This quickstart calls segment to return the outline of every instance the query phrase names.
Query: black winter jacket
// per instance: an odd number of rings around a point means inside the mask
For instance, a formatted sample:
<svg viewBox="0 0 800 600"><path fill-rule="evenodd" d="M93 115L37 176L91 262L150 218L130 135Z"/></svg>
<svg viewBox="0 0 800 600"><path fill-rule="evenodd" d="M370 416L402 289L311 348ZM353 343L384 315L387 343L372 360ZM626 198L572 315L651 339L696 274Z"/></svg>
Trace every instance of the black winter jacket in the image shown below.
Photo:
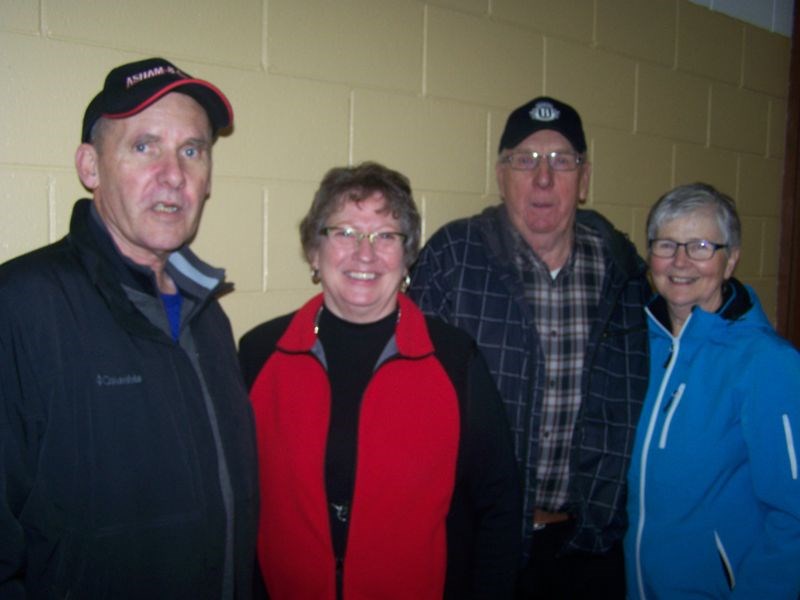
<svg viewBox="0 0 800 600"><path fill-rule="evenodd" d="M257 491L252 414L238 366L229 323L214 296L222 287L222 272L202 264L187 248L173 254L168 270L184 297L180 339L174 342L150 271L136 268L119 254L87 200L76 203L68 237L0 266L0 596L4 598L60 598L81 599L166 598L207 599L250 598L257 513Z"/></svg>

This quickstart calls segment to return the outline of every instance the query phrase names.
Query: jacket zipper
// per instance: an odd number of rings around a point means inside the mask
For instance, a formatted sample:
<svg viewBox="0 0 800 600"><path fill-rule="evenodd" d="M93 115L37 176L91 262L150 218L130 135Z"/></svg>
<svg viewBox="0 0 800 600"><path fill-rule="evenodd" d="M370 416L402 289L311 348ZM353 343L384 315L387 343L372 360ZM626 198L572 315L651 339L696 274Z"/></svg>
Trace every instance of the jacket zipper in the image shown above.
<svg viewBox="0 0 800 600"><path fill-rule="evenodd" d="M358 434L361 422L361 415L363 408L363 402L369 388L370 383L381 366L395 359L396 355L393 355L376 365L373 374L364 391L358 411L358 421L356 429L356 436L355 445L356 449L355 458L353 465L353 489L350 495L349 503L343 507L342 513L345 515L345 519L344 547L341 555L335 555L335 574L336 600L343 600L344 569L349 537L349 530L352 520L355 495L355 489L357 473L358 453Z"/></svg>
<svg viewBox="0 0 800 600"><path fill-rule="evenodd" d="M355 488L357 475L358 453L358 434L361 422L361 415L363 408L363 403L371 383L380 368L387 363L397 359L399 355L395 353L381 361L379 356L379 361L374 368L372 377L364 390L358 412L358 421L356 429L356 456L353 466L353 489L350 495L350 501L343 511L346 516L346 524L344 546L343 552L341 556L335 556L335 574L336 596L336 600L343 600L344 569L349 537L349 530L354 512Z"/></svg>
<svg viewBox="0 0 800 600"><path fill-rule="evenodd" d="M641 550L644 526L646 518L645 512L647 463L655 430L656 423L663 407L665 391L671 377L680 349L680 338L674 338L672 344L672 350L666 370L659 385L659 389L654 406L647 424L641 455L641 462L639 468L639 511L634 550L634 559L636 578L639 596L642 600L646 600L641 560ZM668 404L667 408L671 408Z"/></svg>
<svg viewBox="0 0 800 600"><path fill-rule="evenodd" d="M335 574L336 592L336 596L337 600L343 600L343 581L344 559L343 557L338 557L338 555L335 559Z"/></svg>

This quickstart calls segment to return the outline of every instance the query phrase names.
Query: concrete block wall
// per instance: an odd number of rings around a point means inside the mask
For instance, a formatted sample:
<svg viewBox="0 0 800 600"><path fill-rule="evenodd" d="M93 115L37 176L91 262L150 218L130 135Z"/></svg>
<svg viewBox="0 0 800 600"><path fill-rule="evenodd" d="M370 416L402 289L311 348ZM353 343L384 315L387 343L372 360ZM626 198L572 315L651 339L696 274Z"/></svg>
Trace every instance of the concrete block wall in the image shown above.
<svg viewBox="0 0 800 600"><path fill-rule="evenodd" d="M316 292L300 252L297 227L323 174L332 166L376 159L410 176L428 235L445 222L497 201L493 170L497 143L508 112L537 94L548 93L572 103L584 116L594 168L588 205L606 214L644 250L644 220L651 204L672 185L704 179L736 197L744 220L744 253L738 274L758 290L770 315L775 315L779 204L788 82L790 39L683 0L287 0L115 0L0 0L0 69L4 89L0 125L0 262L65 235L73 201L85 194L72 167L83 111L109 69L122 62L157 55L166 56L194 75L211 80L229 95L236 113L235 131L214 147L214 186L194 249L209 262L225 266L237 290L223 299L237 336L260 321L290 311Z"/></svg>

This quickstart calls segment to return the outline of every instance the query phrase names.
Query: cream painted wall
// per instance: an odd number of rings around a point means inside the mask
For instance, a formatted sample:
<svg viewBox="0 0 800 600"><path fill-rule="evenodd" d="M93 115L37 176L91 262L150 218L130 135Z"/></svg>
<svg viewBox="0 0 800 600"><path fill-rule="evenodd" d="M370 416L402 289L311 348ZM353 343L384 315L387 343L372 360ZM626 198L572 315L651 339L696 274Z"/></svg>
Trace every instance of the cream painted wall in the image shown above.
<svg viewBox="0 0 800 600"><path fill-rule="evenodd" d="M507 112L536 95L547 92L573 104L584 116L594 168L589 205L607 215L643 249L644 221L649 206L672 185L699 180L711 182L737 199L744 222L744 252L738 274L758 290L770 315L775 315L779 214L790 43L787 38L683 0L338 0L170 0L116 0L0 0L0 66L4 90L0 125L0 262L64 236L72 203L84 193L72 167L83 111L109 69L121 62L163 54L194 75L211 80L228 94L236 111L236 130L216 144L214 189L194 249L209 262L226 266L237 290L222 300L238 336L256 323L291 310L315 292L300 254L297 226L321 177L329 167L373 159L405 172L412 180L427 236L447 220L472 213L497 200L493 172L496 146Z"/></svg>

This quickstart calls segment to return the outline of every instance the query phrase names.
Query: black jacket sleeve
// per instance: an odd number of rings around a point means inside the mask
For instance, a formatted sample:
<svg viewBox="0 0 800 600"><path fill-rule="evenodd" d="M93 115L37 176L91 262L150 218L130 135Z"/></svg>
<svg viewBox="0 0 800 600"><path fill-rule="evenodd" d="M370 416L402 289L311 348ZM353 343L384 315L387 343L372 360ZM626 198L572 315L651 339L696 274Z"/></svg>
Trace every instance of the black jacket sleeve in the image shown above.
<svg viewBox="0 0 800 600"><path fill-rule="evenodd" d="M26 381L30 379L28 365L23 352L7 324L8 319L3 318L0 333L0 599L25 599L24 573L26 556L26 538L21 519L21 515L28 499L35 476L35 466L38 454L38 441L41 435L43 418L40 411L26 403Z"/></svg>
<svg viewBox="0 0 800 600"><path fill-rule="evenodd" d="M275 349L278 341L291 321L294 313L282 316L259 325L244 334L240 340L238 354L243 376L247 389L251 390L254 383L264 365Z"/></svg>
<svg viewBox="0 0 800 600"><path fill-rule="evenodd" d="M254 383L265 364L274 351L278 341L291 320L292 313L267 322L257 326L242 336L239 343L238 355L243 376L247 389L251 390ZM256 558L253 579L253 600L269 600L269 595L265 585L258 560Z"/></svg>
<svg viewBox="0 0 800 600"><path fill-rule="evenodd" d="M504 408L484 360L477 350L470 365L467 407L465 418L465 460L468 473L469 489L474 517L475 537L473 548L473 598L497 599L513 597L521 551L522 490Z"/></svg>
<svg viewBox="0 0 800 600"><path fill-rule="evenodd" d="M461 412L461 431L455 490L448 519L448 565L445 598L464 598L493 600L513 598L517 571L521 560L522 490L504 407L484 360L471 338L467 334L430 317L428 323L437 356L453 382L459 397Z"/></svg>

